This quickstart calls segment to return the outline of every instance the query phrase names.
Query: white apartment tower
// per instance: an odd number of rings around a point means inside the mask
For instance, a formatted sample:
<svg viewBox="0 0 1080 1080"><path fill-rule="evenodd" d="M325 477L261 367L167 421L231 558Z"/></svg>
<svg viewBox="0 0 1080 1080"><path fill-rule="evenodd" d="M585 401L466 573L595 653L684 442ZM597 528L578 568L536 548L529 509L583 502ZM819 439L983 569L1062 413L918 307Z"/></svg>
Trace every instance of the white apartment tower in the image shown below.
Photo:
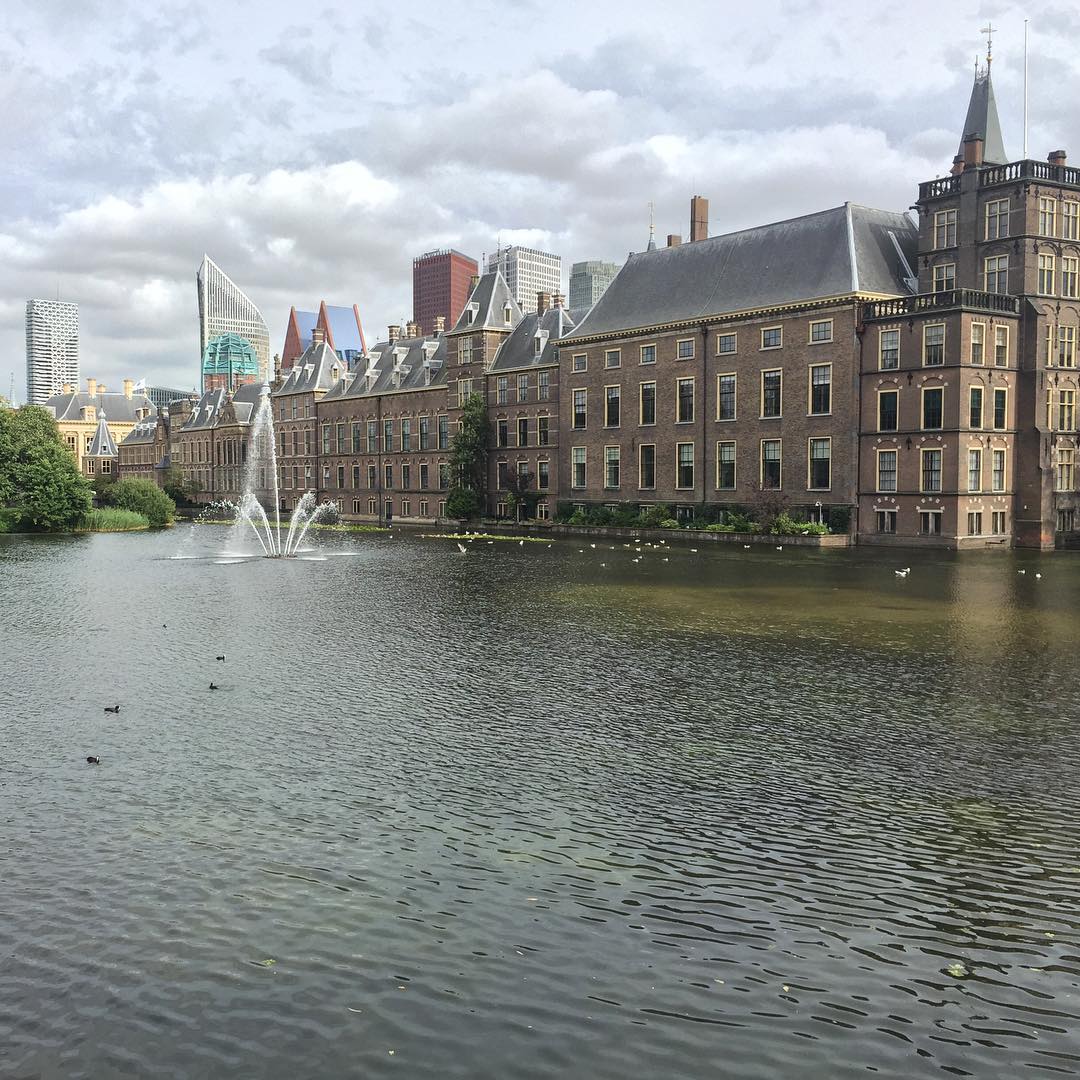
<svg viewBox="0 0 1080 1080"><path fill-rule="evenodd" d="M542 292L551 294L562 293L561 256L522 246L510 246L499 249L487 259L486 267L488 271L498 268L523 313L537 312L537 293Z"/></svg>
<svg viewBox="0 0 1080 1080"><path fill-rule="evenodd" d="M26 305L26 382L27 404L43 405L53 395L60 393L65 384L79 385L79 333L77 304L43 299L29 299Z"/></svg>
<svg viewBox="0 0 1080 1080"><path fill-rule="evenodd" d="M261 382L267 382L270 375L269 369L270 347L268 329L257 307L206 254L197 275L200 334L200 368L208 344L212 339L228 333L236 334L250 343L258 359Z"/></svg>

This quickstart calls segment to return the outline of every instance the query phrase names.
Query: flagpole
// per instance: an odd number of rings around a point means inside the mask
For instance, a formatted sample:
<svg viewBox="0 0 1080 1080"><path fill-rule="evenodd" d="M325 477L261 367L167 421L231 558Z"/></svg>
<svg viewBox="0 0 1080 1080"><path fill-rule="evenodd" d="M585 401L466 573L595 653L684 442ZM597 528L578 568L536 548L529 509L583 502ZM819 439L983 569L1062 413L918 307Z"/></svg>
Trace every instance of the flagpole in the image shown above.
<svg viewBox="0 0 1080 1080"><path fill-rule="evenodd" d="M1023 159L1028 159L1028 33L1028 24L1029 20L1025 17L1024 24L1024 65L1023 88Z"/></svg>

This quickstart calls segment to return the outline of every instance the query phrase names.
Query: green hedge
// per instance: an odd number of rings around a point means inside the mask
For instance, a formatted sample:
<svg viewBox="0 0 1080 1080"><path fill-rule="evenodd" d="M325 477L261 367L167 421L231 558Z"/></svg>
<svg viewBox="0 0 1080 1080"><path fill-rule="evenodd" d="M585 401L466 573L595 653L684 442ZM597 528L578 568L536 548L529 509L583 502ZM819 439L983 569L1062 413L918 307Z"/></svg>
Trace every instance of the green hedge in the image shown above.
<svg viewBox="0 0 1080 1080"><path fill-rule="evenodd" d="M150 520L143 514L114 507L92 509L82 516L74 531L83 532L118 532L144 530L150 527Z"/></svg>

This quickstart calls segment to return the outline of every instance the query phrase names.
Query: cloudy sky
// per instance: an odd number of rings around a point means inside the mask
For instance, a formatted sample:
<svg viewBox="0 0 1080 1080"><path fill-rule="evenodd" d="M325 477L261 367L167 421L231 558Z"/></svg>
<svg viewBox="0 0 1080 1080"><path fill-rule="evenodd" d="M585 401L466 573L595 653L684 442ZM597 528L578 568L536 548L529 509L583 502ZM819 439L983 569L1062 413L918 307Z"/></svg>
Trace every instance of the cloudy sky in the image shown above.
<svg viewBox="0 0 1080 1080"><path fill-rule="evenodd" d="M256 302L270 327L272 351L280 351L289 305L358 304L370 341L411 314L411 258L433 247L454 246L479 259L502 239L557 251L565 264L587 258L621 259L646 245L649 200L656 205L657 234L686 233L690 194L710 196L712 234L854 201L897 210L911 205L917 182L945 173L955 153L984 24L996 25L993 76L1009 155L1021 157L1023 8L1003 3L853 3L595 0L571 5L549 0L362 0L306 6L291 0L4 0L0 48L0 393L23 399L25 299L59 294L80 304L82 372L116 387L125 375L184 389L199 377L195 271L205 250ZM1080 158L1080 16L1074 3L1050 3L1030 12L1030 156L1063 146Z"/></svg>

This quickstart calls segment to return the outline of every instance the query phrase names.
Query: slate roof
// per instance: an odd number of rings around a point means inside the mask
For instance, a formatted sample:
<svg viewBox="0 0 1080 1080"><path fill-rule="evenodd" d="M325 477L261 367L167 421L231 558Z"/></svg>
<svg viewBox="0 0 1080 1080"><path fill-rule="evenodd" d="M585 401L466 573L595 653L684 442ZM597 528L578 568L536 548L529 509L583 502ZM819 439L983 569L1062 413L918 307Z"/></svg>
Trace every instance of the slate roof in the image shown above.
<svg viewBox="0 0 1080 1080"><path fill-rule="evenodd" d="M103 410L98 415L98 424L86 455L93 457L116 457L118 453L115 440L106 423L106 414Z"/></svg>
<svg viewBox="0 0 1080 1080"><path fill-rule="evenodd" d="M462 312L450 333L488 329L504 329L516 326L522 317L522 313L500 270L494 269L481 276L470 296ZM510 324L505 321L504 308L508 303L511 309ZM470 322L470 311L474 316Z"/></svg>
<svg viewBox="0 0 1080 1080"><path fill-rule="evenodd" d="M195 405L189 418L183 426L183 430L188 431L198 429L205 429L213 427L227 393L222 389L215 389L203 393Z"/></svg>
<svg viewBox="0 0 1080 1080"><path fill-rule="evenodd" d="M280 387L273 392L275 397L286 395L332 389L347 366L326 342L319 342L308 347L302 355L297 359Z"/></svg>
<svg viewBox="0 0 1080 1080"><path fill-rule="evenodd" d="M550 308L541 314L533 313L526 314L510 336L500 345L491 368L495 371L554 365L558 363L558 341L572 331L575 324L569 311L562 308ZM541 336L541 353L536 353L536 340L538 332Z"/></svg>
<svg viewBox="0 0 1080 1080"><path fill-rule="evenodd" d="M984 140L983 161L988 164L1008 164L1009 159L1005 152L998 113L989 71L988 69L976 75L962 132L958 153L962 157L964 139L970 134L980 134Z"/></svg>
<svg viewBox="0 0 1080 1080"><path fill-rule="evenodd" d="M631 255L611 284L568 337L580 338L863 292L886 296L906 295L913 291L907 282L916 258L917 228L907 214L873 209L847 203L837 208L694 242Z"/></svg>
<svg viewBox="0 0 1080 1080"><path fill-rule="evenodd" d="M392 344L388 342L377 343L361 358L352 375L340 379L336 385L322 400L351 399L408 390L445 386L447 346L445 336L399 339Z"/></svg>
<svg viewBox="0 0 1080 1080"><path fill-rule="evenodd" d="M153 444L155 438L158 416L152 416L139 421L120 443L125 446Z"/></svg>
<svg viewBox="0 0 1080 1080"><path fill-rule="evenodd" d="M98 410L104 410L111 418L114 423L134 423L138 420L137 411L146 409L153 415L156 410L150 399L145 394L135 393L130 399L122 393L98 393L92 396L85 392L55 394L46 401L44 407L52 412L57 420L77 421L81 419L81 411L84 407L91 406Z"/></svg>
<svg viewBox="0 0 1080 1080"><path fill-rule="evenodd" d="M263 384L257 382L240 385L231 395L234 412L239 423L245 424L250 422L254 413L257 409L263 389Z"/></svg>

